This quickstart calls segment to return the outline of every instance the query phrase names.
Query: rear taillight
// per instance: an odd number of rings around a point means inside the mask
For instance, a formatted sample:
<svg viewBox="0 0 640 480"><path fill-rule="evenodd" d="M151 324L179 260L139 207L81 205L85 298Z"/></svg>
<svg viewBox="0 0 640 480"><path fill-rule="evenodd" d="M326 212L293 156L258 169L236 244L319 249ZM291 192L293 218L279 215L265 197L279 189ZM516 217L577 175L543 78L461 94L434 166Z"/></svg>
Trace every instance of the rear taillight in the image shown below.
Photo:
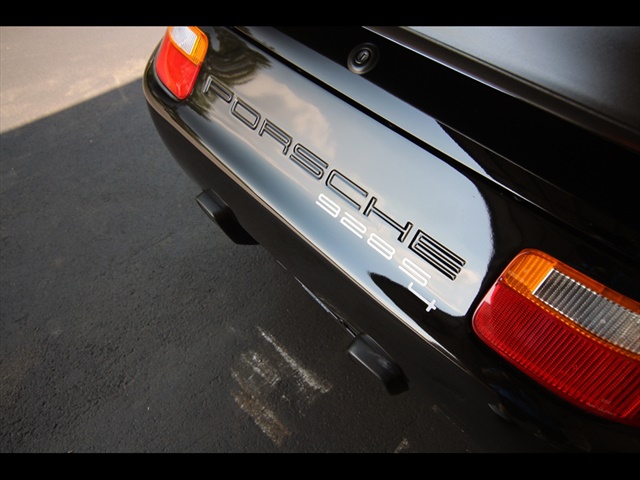
<svg viewBox="0 0 640 480"><path fill-rule="evenodd" d="M179 99L184 99L191 93L206 53L208 45L208 39L202 31L195 27L169 27L163 39L155 60L155 68L160 81Z"/></svg>
<svg viewBox="0 0 640 480"><path fill-rule="evenodd" d="M517 256L496 282L479 307L473 319L474 330L482 340L515 366L552 391L581 408L607 418L636 426L640 426L640 304L611 290L540 251L528 250Z"/></svg>

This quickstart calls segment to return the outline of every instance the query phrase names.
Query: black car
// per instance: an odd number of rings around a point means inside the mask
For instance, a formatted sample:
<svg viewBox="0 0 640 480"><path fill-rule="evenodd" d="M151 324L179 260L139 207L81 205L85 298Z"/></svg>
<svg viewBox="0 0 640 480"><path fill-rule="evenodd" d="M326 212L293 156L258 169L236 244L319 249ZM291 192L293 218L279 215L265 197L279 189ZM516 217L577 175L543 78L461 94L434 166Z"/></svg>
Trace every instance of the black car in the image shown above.
<svg viewBox="0 0 640 480"><path fill-rule="evenodd" d="M437 378L453 399L467 398L461 416L471 423L490 415L495 422L508 421L563 451L640 451L640 234L636 168L640 161L640 28L627 27L170 27L150 59L142 82L150 113L166 146L197 187L197 204L237 243L264 246L354 338L348 353L382 381L392 395L426 379Z"/></svg>

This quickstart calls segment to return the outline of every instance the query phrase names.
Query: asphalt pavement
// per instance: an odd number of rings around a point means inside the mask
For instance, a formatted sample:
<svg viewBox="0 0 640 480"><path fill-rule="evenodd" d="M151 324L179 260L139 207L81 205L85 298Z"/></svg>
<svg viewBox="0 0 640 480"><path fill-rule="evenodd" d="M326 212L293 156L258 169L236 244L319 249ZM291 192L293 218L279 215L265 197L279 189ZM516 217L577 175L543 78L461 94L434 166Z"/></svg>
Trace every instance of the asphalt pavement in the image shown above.
<svg viewBox="0 0 640 480"><path fill-rule="evenodd" d="M0 218L0 453L326 453L446 453L514 451L511 427L497 423L492 428L504 429L503 441L489 445L476 442L477 435L446 414L444 407L418 389L393 397L345 353L351 338L311 299L294 279L260 246L235 246L196 205L197 189L175 163L154 130L142 95L142 70L165 28L34 28L0 27L1 75Z"/></svg>

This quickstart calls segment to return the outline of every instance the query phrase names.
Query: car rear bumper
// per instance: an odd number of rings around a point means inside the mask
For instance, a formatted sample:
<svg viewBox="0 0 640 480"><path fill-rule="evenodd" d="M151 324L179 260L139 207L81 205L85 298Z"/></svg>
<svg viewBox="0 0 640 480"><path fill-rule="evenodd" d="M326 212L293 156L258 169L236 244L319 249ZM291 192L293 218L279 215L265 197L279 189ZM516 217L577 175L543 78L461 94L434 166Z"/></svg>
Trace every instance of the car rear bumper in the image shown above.
<svg viewBox="0 0 640 480"><path fill-rule="evenodd" d="M174 102L154 75L152 56L143 80L145 94L156 128L176 160L203 192L200 205L239 243L260 243L358 340L372 338L383 357L393 362L412 385L419 382L443 398L443 403L467 431L488 436L497 413L558 447L582 450L640 451L638 429L614 424L580 411L557 398L499 358L478 339L470 325L473 313L496 278L519 251L533 246L575 263L598 254L592 242L483 175L473 158L455 144L432 118L411 111L424 122L420 140L395 126L292 68L280 59L228 29L213 29L210 36L220 42L199 77L194 93L186 102ZM613 254L606 259L610 269L630 272L622 260ZM356 342L352 353L360 359L372 352ZM403 105L390 97L393 108Z"/></svg>

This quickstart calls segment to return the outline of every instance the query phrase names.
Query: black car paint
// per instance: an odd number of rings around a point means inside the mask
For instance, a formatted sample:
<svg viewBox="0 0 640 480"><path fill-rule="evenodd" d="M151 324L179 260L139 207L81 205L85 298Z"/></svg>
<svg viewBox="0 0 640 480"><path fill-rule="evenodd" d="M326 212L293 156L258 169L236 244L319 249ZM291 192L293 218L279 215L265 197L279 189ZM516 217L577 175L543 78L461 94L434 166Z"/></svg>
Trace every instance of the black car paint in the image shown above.
<svg viewBox="0 0 640 480"><path fill-rule="evenodd" d="M155 77L152 57L145 72L144 85L152 119L171 153L202 190L214 190L230 208L241 225L298 279L354 333L367 333L404 369L411 384L421 378L431 385L435 376L443 394L458 398L449 402L467 411L458 415L470 424L494 411L564 449L640 451L638 429L612 423L580 411L557 398L497 356L473 334L470 316L507 263L523 248L536 247L632 298L639 298L638 223L620 205L634 206L630 176L614 184L601 175L595 183L592 174L585 176L586 184L575 184L576 165L616 158L621 164L610 164L612 176L638 159L637 151L629 150L509 97L433 62L415 56L367 30L342 29L333 42L317 42L310 31L283 29L343 66L353 46L372 41L381 49L381 59L367 77L371 82L398 94L442 123L442 128L490 174L481 175L387 121L296 67L296 71L439 159L476 187L489 213L493 249L477 295L465 316L426 313L417 298L381 271L370 271L370 279L396 306L419 324L446 352L440 351L415 335L358 285L342 274L342 268L295 232L249 187L231 179L228 170L212 161L206 149L224 140L209 133L211 100L203 92L204 74L198 81L193 97L182 103L173 101ZM225 39L226 47L216 50L224 55L207 57L203 71L239 81L250 75L257 62L268 69L270 62L284 61L240 31L203 27L210 38ZM416 75L403 75L400 69L418 64L432 83L426 96L423 83L415 82ZM557 168L562 162L574 165L568 171ZM595 187L603 195L593 201Z"/></svg>
<svg viewBox="0 0 640 480"><path fill-rule="evenodd" d="M632 169L639 157L640 143L636 135L614 141L592 133L554 115L450 69L431 59L384 39L365 29L355 30L351 28L335 29L329 39L341 39L333 42L309 28L285 27L284 32L339 64L343 64L348 46L373 41L381 51L381 59L367 76L367 80L394 94L437 120L462 147L500 184L521 193L523 197L585 233L607 240L611 248L622 249L635 262L639 261L640 223L632 210L635 205L635 178L618 172ZM629 295L638 299L638 289L630 291ZM567 211L564 205L573 205L573 211ZM581 203L587 203L589 208L580 208ZM621 222L611 222L612 216Z"/></svg>

